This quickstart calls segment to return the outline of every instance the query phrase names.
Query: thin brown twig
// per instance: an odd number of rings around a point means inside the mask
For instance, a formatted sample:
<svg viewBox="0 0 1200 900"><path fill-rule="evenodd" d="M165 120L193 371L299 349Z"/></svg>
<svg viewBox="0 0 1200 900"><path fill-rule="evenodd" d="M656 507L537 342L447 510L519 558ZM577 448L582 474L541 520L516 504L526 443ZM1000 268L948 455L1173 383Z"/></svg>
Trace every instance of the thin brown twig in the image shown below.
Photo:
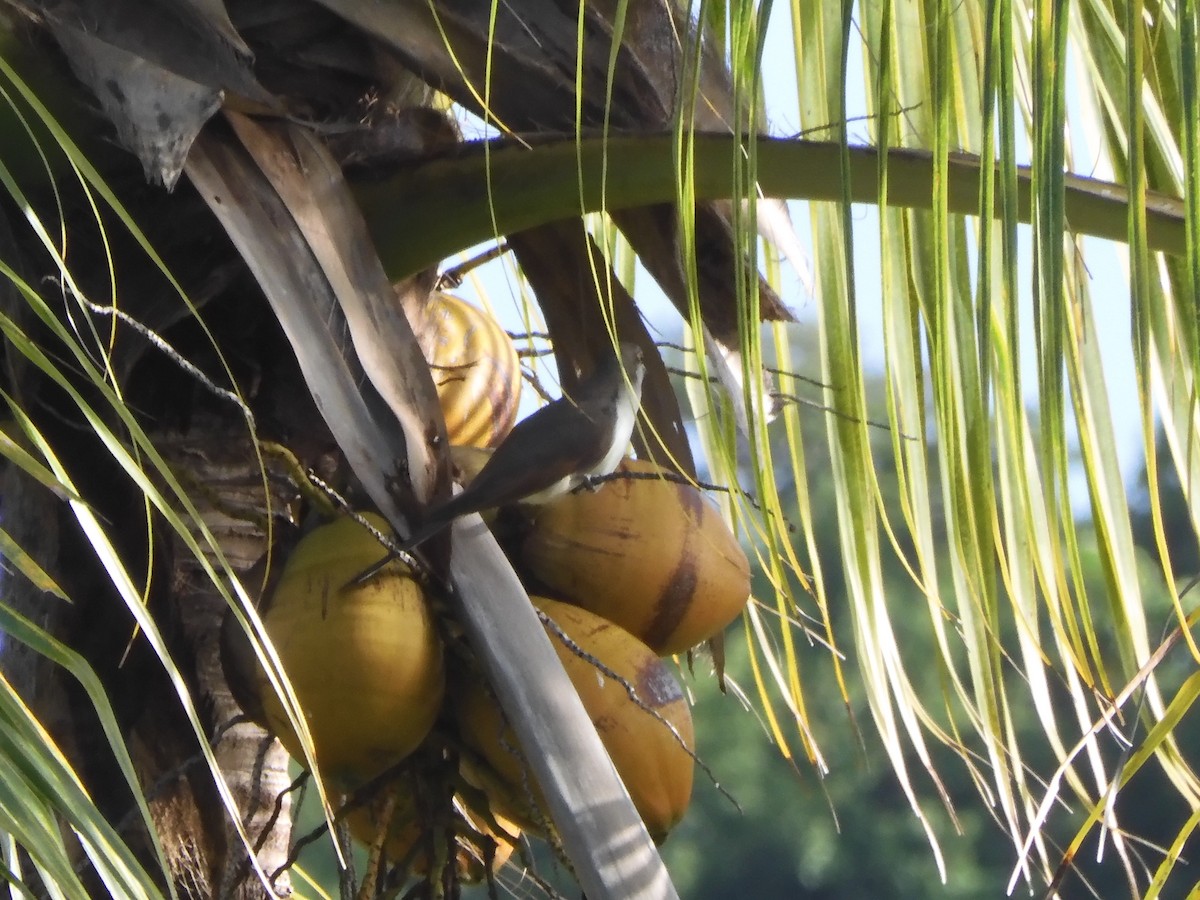
<svg viewBox="0 0 1200 900"><path fill-rule="evenodd" d="M834 386L819 380L790 370L764 365L763 370L774 375L787 377L807 383L819 388L830 388ZM672 349L685 354L696 354L698 350L694 347L689 347L669 341L656 342L656 347ZM690 373L678 373L682 374L692 374Z"/></svg>
<svg viewBox="0 0 1200 900"><path fill-rule="evenodd" d="M660 480L680 485L695 487L704 491L738 494L758 512L768 515L775 515L770 510L766 510L752 494L739 488L705 482L669 471L646 472L617 471L606 475L590 476L572 492L578 493L587 490L594 490L605 482L616 480ZM794 534L797 530L795 525L782 516L788 534Z"/></svg>
<svg viewBox="0 0 1200 900"><path fill-rule="evenodd" d="M733 796L717 780L715 774L693 749L689 747L675 726L660 713L648 705L638 694L635 686L617 672L572 640L553 620L549 615L535 607L538 616L544 626L574 655L592 666L603 675L621 686L635 706L651 716L670 731L675 741L706 775L718 792L727 798L741 814L742 809Z"/></svg>
<svg viewBox="0 0 1200 900"><path fill-rule="evenodd" d="M462 285L467 274L476 268L501 256L507 252L509 248L506 241L502 240L492 247L440 273L435 286L437 290L456 289Z"/></svg>
<svg viewBox="0 0 1200 900"><path fill-rule="evenodd" d="M398 558L409 568L411 577L425 589L436 587L434 574L420 559L400 546L391 534L387 534L377 528L359 512L335 489L309 469L306 475L312 485L327 495L340 510L352 518L369 532L391 554L393 559Z"/></svg>
<svg viewBox="0 0 1200 900"><path fill-rule="evenodd" d="M818 388L835 390L839 389L833 385L808 376L802 375L793 371L787 370L781 368L763 365L764 370L773 375L794 379L811 385Z"/></svg>
<svg viewBox="0 0 1200 900"><path fill-rule="evenodd" d="M892 431L890 424L870 419L860 419L827 406L795 395L778 392L773 392L769 395L777 400L811 407L855 424L861 424L891 433ZM900 439L910 441L917 441L918 437L900 433Z"/></svg>
<svg viewBox="0 0 1200 900"><path fill-rule="evenodd" d="M534 371L530 368L522 367L522 372L523 376L537 394L547 403L553 402L553 398L546 389Z"/></svg>
<svg viewBox="0 0 1200 900"><path fill-rule="evenodd" d="M539 358L549 356L554 352L552 348L522 348L517 350L518 357L523 359L534 358Z"/></svg>

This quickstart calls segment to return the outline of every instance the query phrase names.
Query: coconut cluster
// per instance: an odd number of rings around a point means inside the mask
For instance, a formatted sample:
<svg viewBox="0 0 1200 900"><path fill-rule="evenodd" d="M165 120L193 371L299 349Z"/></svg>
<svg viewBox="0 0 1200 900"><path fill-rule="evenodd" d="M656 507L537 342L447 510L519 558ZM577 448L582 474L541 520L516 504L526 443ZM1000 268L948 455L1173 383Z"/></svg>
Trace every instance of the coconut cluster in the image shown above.
<svg viewBox="0 0 1200 900"><path fill-rule="evenodd" d="M404 565L395 561L362 585L353 580L386 553L370 530L348 517L314 529L289 556L264 614L264 624L287 673L323 776L349 797L406 759L435 731L447 733L461 760L456 774L439 788L445 802L434 822L410 779L397 781L372 802L353 801L345 813L353 835L419 874L453 862L459 880L482 879L509 857L522 829L542 834L549 825L544 802L524 758L537 748L522 748L507 724L491 689L471 665L457 665L447 678L442 642L426 594ZM694 738L689 706L665 656L681 653L721 632L742 611L749 597L749 567L744 553L713 504L696 487L673 479L651 462L626 459L615 475L596 488L568 494L547 504L510 513L499 535L534 604L544 613L553 645L650 833L660 841L686 812L694 778ZM515 422L522 373L512 340L491 317L454 296L440 294L431 305L424 344L448 428L457 477L468 483ZM256 687L264 722L299 761L304 744L261 668ZM453 848L429 840L433 833L454 835ZM365 514L374 528L388 530L382 517Z"/></svg>

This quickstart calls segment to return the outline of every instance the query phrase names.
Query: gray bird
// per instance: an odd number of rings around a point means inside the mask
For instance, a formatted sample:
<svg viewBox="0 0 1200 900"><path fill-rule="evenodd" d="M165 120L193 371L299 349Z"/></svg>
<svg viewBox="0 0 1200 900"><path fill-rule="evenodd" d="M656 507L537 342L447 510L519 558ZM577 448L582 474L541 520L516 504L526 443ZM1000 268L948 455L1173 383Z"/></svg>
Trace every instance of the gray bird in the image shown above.
<svg viewBox="0 0 1200 900"><path fill-rule="evenodd" d="M628 447L640 402L645 366L641 349L633 343L621 343L619 357L610 353L570 397L565 395L519 422L465 489L429 512L420 528L399 545L405 552L418 546L462 515L516 503L541 504L579 487L591 477L605 475L614 471ZM396 557L390 554L354 579L356 585L370 578Z"/></svg>

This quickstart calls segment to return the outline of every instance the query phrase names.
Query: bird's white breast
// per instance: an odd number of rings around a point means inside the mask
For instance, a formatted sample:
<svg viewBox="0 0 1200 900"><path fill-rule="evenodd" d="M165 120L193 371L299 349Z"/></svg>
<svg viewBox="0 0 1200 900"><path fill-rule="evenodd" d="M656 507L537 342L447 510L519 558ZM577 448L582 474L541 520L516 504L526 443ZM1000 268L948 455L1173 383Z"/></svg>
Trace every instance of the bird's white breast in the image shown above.
<svg viewBox="0 0 1200 900"><path fill-rule="evenodd" d="M588 476L607 475L614 471L626 452L630 441L640 403L641 372L630 373L630 378L637 378L634 383L624 384L619 392L611 444L604 456L596 465L581 475Z"/></svg>

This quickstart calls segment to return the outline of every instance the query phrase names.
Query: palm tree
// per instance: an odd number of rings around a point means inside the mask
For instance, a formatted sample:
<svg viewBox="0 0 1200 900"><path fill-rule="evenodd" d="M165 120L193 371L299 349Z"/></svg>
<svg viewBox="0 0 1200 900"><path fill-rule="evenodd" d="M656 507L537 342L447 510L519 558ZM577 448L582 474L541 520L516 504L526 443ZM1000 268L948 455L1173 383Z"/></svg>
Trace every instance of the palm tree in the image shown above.
<svg viewBox="0 0 1200 900"><path fill-rule="evenodd" d="M286 754L254 724L240 720L218 659L221 618L233 621L296 719L296 708L254 608L319 476L357 504L378 507L402 535L426 503L447 491L445 433L420 345L421 315L441 260L482 240L507 236L549 331L565 388L616 338L654 345L614 267L614 225L678 309L688 334L686 402L699 427L693 442L661 356L650 351L637 453L693 479L699 450L709 480L733 487L720 501L773 588L746 609L761 711L780 747L824 772L830 757L805 706L804 674L818 663L796 640L807 617L839 682L864 688L877 734L916 817L942 784L932 747L949 748L1013 840L1014 877L1054 889L1082 840L1101 826L1128 867L1131 893L1160 891L1195 823L1200 786L1172 730L1191 704L1193 679L1161 684L1157 664L1180 642L1198 656L1161 527L1158 564L1176 600L1176 631L1155 645L1140 586L1086 268L1088 233L1127 244L1140 419L1153 489L1157 422L1187 491L1197 467L1197 314L1200 285L1200 26L1195 2L792 4L801 139L768 138L761 60L772 4L486 3L55 3L14 0L0 10L6 112L0 257L5 277L4 552L12 570L0 609L3 876L32 892L211 895L285 889L291 834ZM494 544L456 529L452 555L431 561L452 586L450 608L530 755L564 851L588 897L672 896L670 881L578 703L553 704L563 676L514 575ZM823 427L814 433L783 398L798 394L788 306L759 268L758 229L798 260L784 208L760 196L809 199ZM877 204L890 442L868 439L853 202ZM1110 800L1134 772L1153 759L1194 813L1178 822L1178 845L1151 857L1122 831ZM880 560L895 553L929 602L918 614L939 648L934 661L907 658L889 605ZM853 627L834 631L816 541L835 528ZM1035 772L1013 727L1014 709L1032 705L1059 768ZM806 487L806 448L827 448L837 511L813 508ZM1075 518L1081 504L1096 527L1105 592L1087 592ZM461 146L436 98L473 110L497 137ZM1064 849L1045 840L1046 821L1064 792L1076 803L1078 838ZM1113 172L1108 182L1077 177L1073 143L1084 131ZM901 509L883 507L875 472L886 453L900 476ZM852 143L848 94L861 82L867 144ZM933 662L945 687L938 697L916 691L911 667ZM1032 291L1022 286L1020 240L1032 235ZM1032 293L1033 344L1019 327ZM1069 488L1074 471L1086 476L1086 497Z"/></svg>

